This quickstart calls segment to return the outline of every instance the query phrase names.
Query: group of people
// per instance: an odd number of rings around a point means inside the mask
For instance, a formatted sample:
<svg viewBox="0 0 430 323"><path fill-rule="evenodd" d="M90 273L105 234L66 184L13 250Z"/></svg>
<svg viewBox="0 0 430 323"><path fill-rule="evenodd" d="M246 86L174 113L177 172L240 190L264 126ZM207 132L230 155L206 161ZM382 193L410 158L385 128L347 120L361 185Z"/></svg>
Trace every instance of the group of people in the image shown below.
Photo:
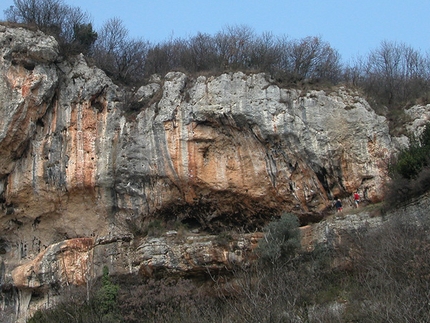
<svg viewBox="0 0 430 323"><path fill-rule="evenodd" d="M359 206L360 200L360 196L357 190L356 192L354 192L353 196L355 207L358 208ZM337 212L342 212L343 209L341 200L339 198L335 200L334 207L336 207Z"/></svg>

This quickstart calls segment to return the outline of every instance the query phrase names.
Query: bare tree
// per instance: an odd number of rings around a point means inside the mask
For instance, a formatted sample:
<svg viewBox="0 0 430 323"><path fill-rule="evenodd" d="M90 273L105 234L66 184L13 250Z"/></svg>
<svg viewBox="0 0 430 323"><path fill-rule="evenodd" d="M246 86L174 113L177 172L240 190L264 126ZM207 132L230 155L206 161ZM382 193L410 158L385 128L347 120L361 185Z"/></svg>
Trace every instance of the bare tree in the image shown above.
<svg viewBox="0 0 430 323"><path fill-rule="evenodd" d="M63 53L75 53L82 52L87 53L98 36L92 29L91 19L88 13L84 12L79 8L66 5L62 0L14 0L14 5L5 11L5 16L8 21L27 24L36 26L41 30L55 37L63 50Z"/></svg>
<svg viewBox="0 0 430 323"><path fill-rule="evenodd" d="M333 49L330 45L318 37L307 37L300 40L292 41L288 44L285 55L286 55L285 61L286 65L285 68L291 73L294 78L299 80L318 79L336 82L341 70L340 60L340 56L337 51Z"/></svg>
<svg viewBox="0 0 430 323"><path fill-rule="evenodd" d="M129 39L128 32L123 23L119 18L112 18L106 22L98 33L98 37L95 43L93 56L97 66L103 69L107 74L115 79L124 83L135 83L144 78L144 69L145 61L149 48L149 43L141 40Z"/></svg>
<svg viewBox="0 0 430 323"><path fill-rule="evenodd" d="M428 322L430 318L429 268L430 242L428 236L429 223L427 219L415 220L397 217L392 219L378 230L356 234L354 246L356 257L354 265L354 274L357 286L350 290L351 321L370 322Z"/></svg>
<svg viewBox="0 0 430 323"><path fill-rule="evenodd" d="M162 75L172 70L173 66L173 62L172 60L174 55L173 48L174 48L172 42L167 42L158 44L149 49L146 62L145 63L145 71L147 75L156 74L160 74Z"/></svg>
<svg viewBox="0 0 430 323"><path fill-rule="evenodd" d="M220 32L215 35L215 40L218 56L219 54L221 60L223 69L231 69L235 70L248 67L249 63L250 45L254 38L254 32L249 26L227 26Z"/></svg>
<svg viewBox="0 0 430 323"><path fill-rule="evenodd" d="M43 30L48 30L46 29L61 27L66 17L67 11L67 6L64 5L62 0L14 0L14 5L5 11L6 20L10 21L36 25Z"/></svg>
<svg viewBox="0 0 430 323"><path fill-rule="evenodd" d="M191 38L187 43L188 51L184 52L184 56L182 59L185 68L191 72L207 71L214 70L220 65L216 49L215 43L213 37L207 34L197 33L197 35Z"/></svg>
<svg viewBox="0 0 430 323"><path fill-rule="evenodd" d="M117 53L121 51L121 47L128 37L128 31L120 18L114 17L106 21L101 28L98 33L99 37L95 45L97 49L102 50L108 54L112 54Z"/></svg>
<svg viewBox="0 0 430 323"><path fill-rule="evenodd" d="M250 68L254 69L258 71L264 71L268 72L272 74L276 71L280 64L283 53L282 39L277 39L271 32L267 32L256 38L252 43L250 47L250 51L249 64Z"/></svg>
<svg viewBox="0 0 430 323"><path fill-rule="evenodd" d="M345 66L343 70L342 79L348 84L352 86L357 87L361 84L362 84L364 75L363 76L365 62L363 57L358 56L348 65Z"/></svg>
<svg viewBox="0 0 430 323"><path fill-rule="evenodd" d="M361 85L370 94L375 97L378 97L383 104L392 105L401 105L408 101L418 97L427 91L429 82L428 63L429 61L422 56L419 52L404 44L400 44L392 42L383 41L378 49L371 51L367 58L367 61L364 67L364 79Z"/></svg>

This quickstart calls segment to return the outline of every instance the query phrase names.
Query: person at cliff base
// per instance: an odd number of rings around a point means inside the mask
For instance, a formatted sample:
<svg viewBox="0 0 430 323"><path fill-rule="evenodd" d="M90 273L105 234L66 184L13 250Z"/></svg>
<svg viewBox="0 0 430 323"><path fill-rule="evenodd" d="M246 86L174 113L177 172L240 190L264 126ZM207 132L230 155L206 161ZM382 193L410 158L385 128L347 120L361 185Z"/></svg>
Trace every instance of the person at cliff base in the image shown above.
<svg viewBox="0 0 430 323"><path fill-rule="evenodd" d="M359 206L360 200L360 196L358 192L356 191L353 196L355 205L357 209Z"/></svg>
<svg viewBox="0 0 430 323"><path fill-rule="evenodd" d="M335 203L335 206L337 210L337 212L342 212L342 204L340 199L337 199Z"/></svg>

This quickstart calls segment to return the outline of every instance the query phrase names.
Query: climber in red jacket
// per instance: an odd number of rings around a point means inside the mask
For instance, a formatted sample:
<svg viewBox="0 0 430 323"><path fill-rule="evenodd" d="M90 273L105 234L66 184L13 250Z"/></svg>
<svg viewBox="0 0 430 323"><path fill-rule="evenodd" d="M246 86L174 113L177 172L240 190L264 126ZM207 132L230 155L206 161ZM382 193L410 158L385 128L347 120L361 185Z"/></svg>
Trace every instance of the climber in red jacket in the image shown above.
<svg viewBox="0 0 430 323"><path fill-rule="evenodd" d="M357 191L353 194L354 202L357 209L359 206L360 200L360 196Z"/></svg>

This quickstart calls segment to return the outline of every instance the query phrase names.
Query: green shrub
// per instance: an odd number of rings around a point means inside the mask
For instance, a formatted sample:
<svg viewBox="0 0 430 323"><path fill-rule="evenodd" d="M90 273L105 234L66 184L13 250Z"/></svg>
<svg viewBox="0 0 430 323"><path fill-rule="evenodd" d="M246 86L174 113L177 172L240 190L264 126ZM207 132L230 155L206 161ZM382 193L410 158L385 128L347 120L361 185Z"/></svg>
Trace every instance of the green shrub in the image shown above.
<svg viewBox="0 0 430 323"><path fill-rule="evenodd" d="M101 281L101 285L96 291L89 291L82 287L74 287L63 291L63 295L61 301L55 306L51 308L36 311L32 317L26 322L31 323L55 323L59 322L66 323L117 323L121 322L118 300L119 286L111 282L108 268L104 265L103 274ZM88 301L86 296L90 296Z"/></svg>
<svg viewBox="0 0 430 323"><path fill-rule="evenodd" d="M395 166L395 171L404 178L408 179L412 179L417 177L417 176L425 165L427 165L428 159L428 152L426 148L415 144L410 147L399 154L397 162Z"/></svg>
<svg viewBox="0 0 430 323"><path fill-rule="evenodd" d="M428 165L429 161L430 147L430 124L427 124L424 129L422 134L417 138L412 138L411 141L410 147L400 152L397 158L396 162L393 166L393 170L395 174L398 174L404 178L409 179L416 178L423 168Z"/></svg>
<svg viewBox="0 0 430 323"><path fill-rule="evenodd" d="M387 186L387 190L385 194L385 208L388 209L395 207L401 204L409 201L414 198L422 195L430 190L430 167L424 167L420 172L416 178L409 179L399 176L393 179Z"/></svg>
<svg viewBox="0 0 430 323"><path fill-rule="evenodd" d="M101 288L97 292L95 298L95 303L99 313L104 317L104 321L114 322L117 310L117 302L119 287L111 282L109 275L109 271L107 266L104 266L103 269L102 284Z"/></svg>
<svg viewBox="0 0 430 323"><path fill-rule="evenodd" d="M422 133L418 138L412 138L410 147L400 152L395 161L391 166L391 176L392 180L387 186L385 197L387 208L393 207L408 201L429 191L430 187L430 172L429 168L430 162L430 124L427 124Z"/></svg>
<svg viewBox="0 0 430 323"><path fill-rule="evenodd" d="M260 261L264 264L270 265L274 265L279 262L287 262L293 258L300 247L300 241L299 220L295 215L288 213L284 213L279 219L268 224L265 228L265 237L260 241L256 251L259 256Z"/></svg>

